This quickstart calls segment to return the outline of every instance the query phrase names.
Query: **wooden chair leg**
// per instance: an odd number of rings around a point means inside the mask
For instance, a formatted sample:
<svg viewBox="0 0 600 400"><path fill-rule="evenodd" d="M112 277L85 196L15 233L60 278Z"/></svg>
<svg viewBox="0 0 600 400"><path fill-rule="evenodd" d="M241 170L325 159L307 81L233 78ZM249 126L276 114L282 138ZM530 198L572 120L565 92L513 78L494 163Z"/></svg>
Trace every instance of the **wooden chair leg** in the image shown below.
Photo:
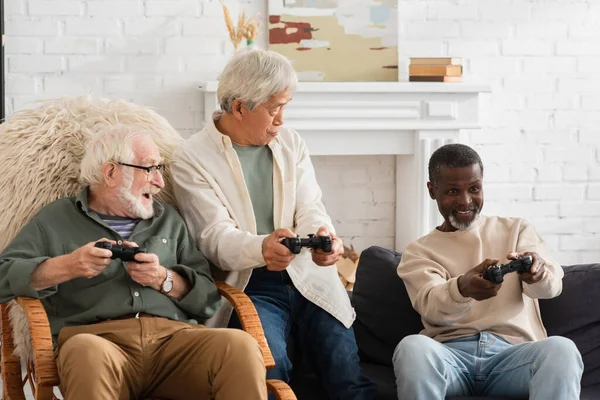
<svg viewBox="0 0 600 400"><path fill-rule="evenodd" d="M24 381L24 383L29 383L33 396L35 400L58 400L54 395L54 386L41 386L37 384L36 373L33 363L27 363L27 376Z"/></svg>
<svg viewBox="0 0 600 400"><path fill-rule="evenodd" d="M290 387L285 382L278 380L267 380L267 385L268 391L275 395L277 400L297 400L296 396Z"/></svg>
<svg viewBox="0 0 600 400"><path fill-rule="evenodd" d="M1 349L1 371L3 387L3 400L25 400L23 388L23 380L21 372L21 362L19 358L13 354L14 350L14 343L12 335L12 325L8 316L8 311L11 305L9 303L0 305L0 326L2 338Z"/></svg>

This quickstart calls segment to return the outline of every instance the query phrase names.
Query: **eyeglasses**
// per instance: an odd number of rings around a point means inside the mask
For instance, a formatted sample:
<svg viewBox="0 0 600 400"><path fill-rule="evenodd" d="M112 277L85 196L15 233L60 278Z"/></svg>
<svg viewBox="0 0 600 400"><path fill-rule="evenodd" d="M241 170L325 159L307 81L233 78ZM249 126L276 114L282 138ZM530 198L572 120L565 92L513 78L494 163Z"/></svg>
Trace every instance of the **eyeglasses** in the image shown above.
<svg viewBox="0 0 600 400"><path fill-rule="evenodd" d="M281 104L283 105L279 105L274 108L268 108L263 105L260 105L259 107L267 111L268 114L273 117L277 116L278 114L284 110L287 104Z"/></svg>
<svg viewBox="0 0 600 400"><path fill-rule="evenodd" d="M119 162L116 162L117 164L134 168L141 169L146 171L147 178L149 182L155 175L157 171L161 173L164 171L165 165L163 164L154 165L150 166L142 166L131 164Z"/></svg>

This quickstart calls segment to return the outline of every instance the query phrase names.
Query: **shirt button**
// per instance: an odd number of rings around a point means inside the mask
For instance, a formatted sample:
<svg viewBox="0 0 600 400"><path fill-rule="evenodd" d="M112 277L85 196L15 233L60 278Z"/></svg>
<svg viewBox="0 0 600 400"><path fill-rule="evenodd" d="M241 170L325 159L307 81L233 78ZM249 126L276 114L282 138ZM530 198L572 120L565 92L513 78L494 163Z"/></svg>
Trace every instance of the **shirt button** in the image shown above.
<svg viewBox="0 0 600 400"><path fill-rule="evenodd" d="M137 292L134 292L134 296L136 297L139 297L140 293L139 295L139 292L135 291Z"/></svg>
<svg viewBox="0 0 600 400"><path fill-rule="evenodd" d="M162 241L162 242L166 244L167 243L167 239L163 238Z"/></svg>

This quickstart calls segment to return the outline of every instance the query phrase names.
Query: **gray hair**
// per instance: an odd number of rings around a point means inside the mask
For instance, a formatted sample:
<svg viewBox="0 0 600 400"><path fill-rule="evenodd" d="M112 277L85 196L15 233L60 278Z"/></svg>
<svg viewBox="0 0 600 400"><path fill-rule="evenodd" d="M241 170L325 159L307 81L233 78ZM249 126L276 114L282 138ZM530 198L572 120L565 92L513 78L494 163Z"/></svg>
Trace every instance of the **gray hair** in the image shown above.
<svg viewBox="0 0 600 400"><path fill-rule="evenodd" d="M133 143L136 139L151 136L146 132L138 131L124 125L120 124L111 127L95 135L87 144L85 154L81 162L79 179L82 184L86 186L96 184L100 184L104 182L102 170L102 166L109 161L129 163L133 162L134 158Z"/></svg>
<svg viewBox="0 0 600 400"><path fill-rule="evenodd" d="M219 78L217 96L221 109L227 113L232 113L232 103L235 99L239 99L251 110L269 100L272 96L286 90L293 93L297 84L297 76L289 60L281 54L271 51L260 49L253 49L239 52L225 67Z"/></svg>

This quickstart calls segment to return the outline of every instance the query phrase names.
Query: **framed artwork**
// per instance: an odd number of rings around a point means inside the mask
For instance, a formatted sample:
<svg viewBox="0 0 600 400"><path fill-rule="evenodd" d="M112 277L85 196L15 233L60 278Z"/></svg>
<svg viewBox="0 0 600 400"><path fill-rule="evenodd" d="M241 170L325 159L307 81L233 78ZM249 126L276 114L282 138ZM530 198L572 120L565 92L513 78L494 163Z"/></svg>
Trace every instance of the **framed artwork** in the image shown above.
<svg viewBox="0 0 600 400"><path fill-rule="evenodd" d="M398 0L268 0L269 24L269 49L279 52L291 60L301 81L398 81L398 23L397 8Z"/></svg>

